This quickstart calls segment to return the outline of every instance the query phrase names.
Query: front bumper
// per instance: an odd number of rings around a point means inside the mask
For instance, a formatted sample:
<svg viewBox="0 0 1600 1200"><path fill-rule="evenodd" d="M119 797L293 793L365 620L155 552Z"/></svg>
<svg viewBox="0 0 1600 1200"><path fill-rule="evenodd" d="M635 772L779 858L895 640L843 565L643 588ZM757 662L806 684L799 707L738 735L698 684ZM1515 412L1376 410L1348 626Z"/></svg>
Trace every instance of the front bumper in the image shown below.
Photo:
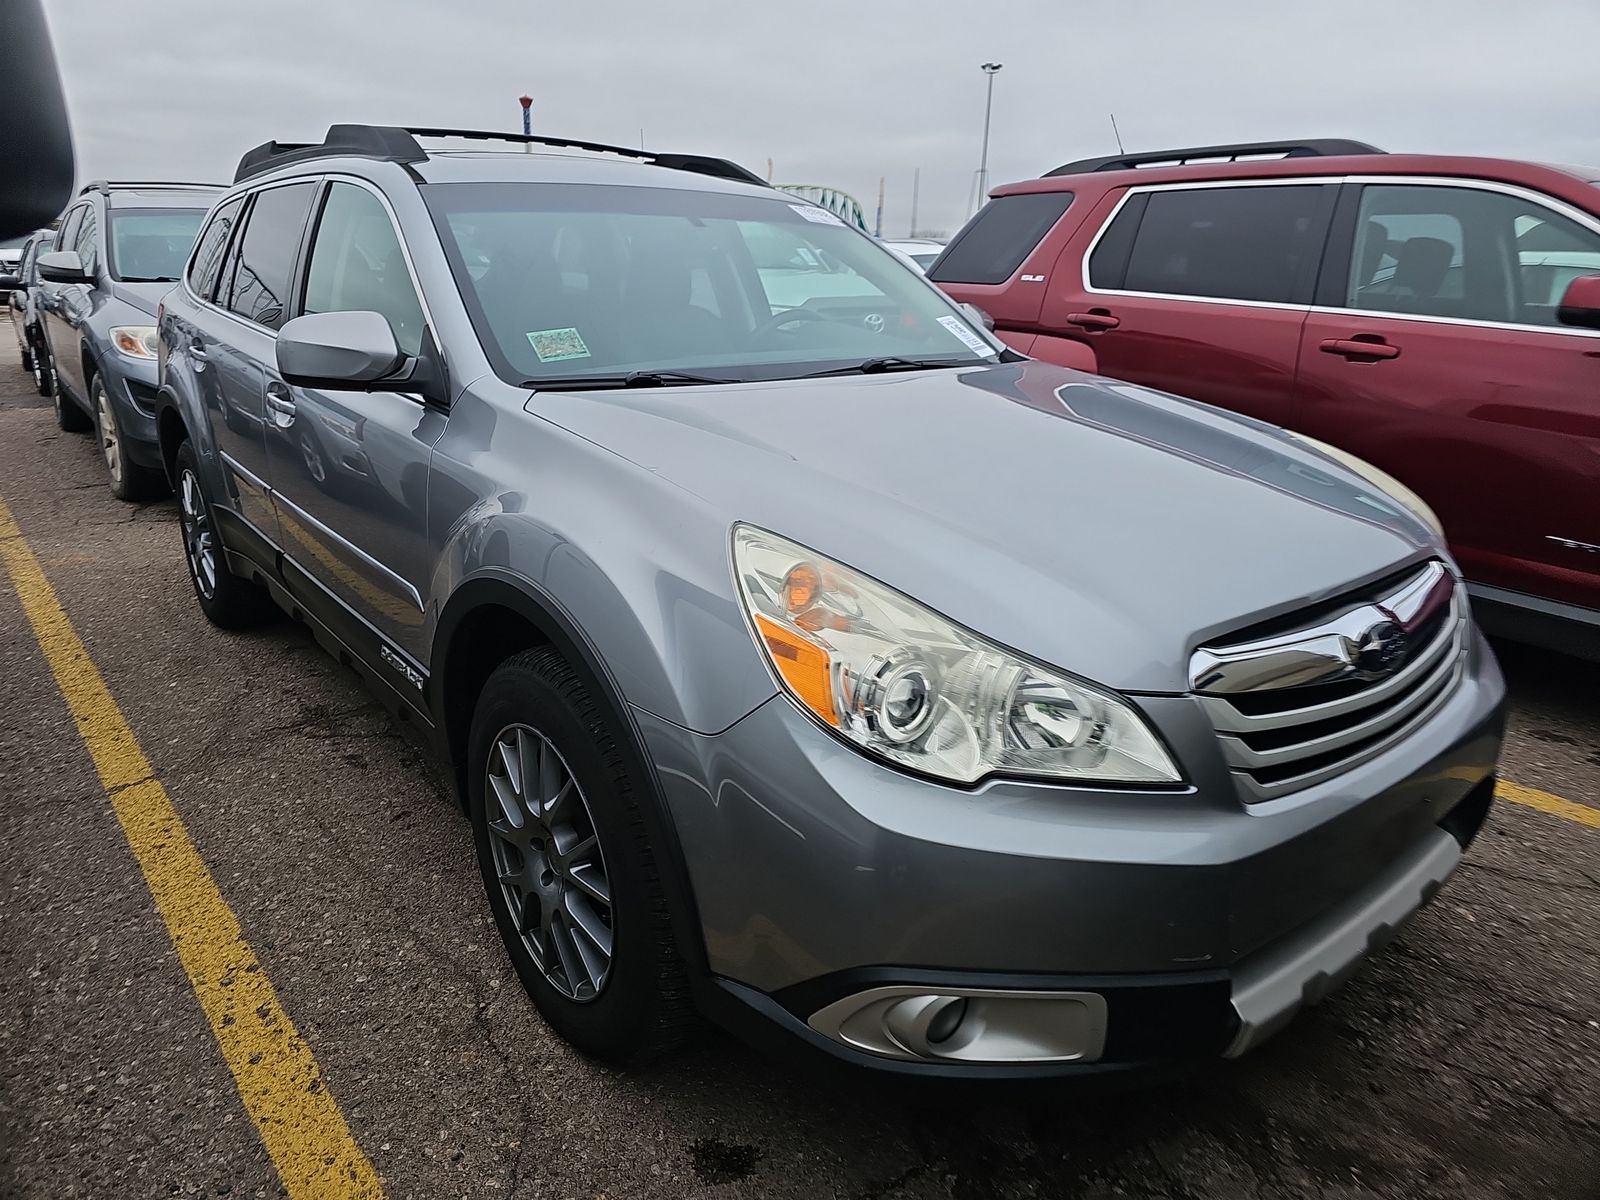
<svg viewBox="0 0 1600 1200"><path fill-rule="evenodd" d="M109 349L101 358L98 368L115 412L126 452L135 465L150 470L162 470L155 405L158 383L158 367L156 363L133 359Z"/></svg>
<svg viewBox="0 0 1600 1200"><path fill-rule="evenodd" d="M1346 976L1445 880L1487 811L1503 726L1504 685L1488 648L1476 638L1461 685L1432 721L1411 738L1339 779L1267 803L1242 804L1199 706L1187 697L1140 697L1139 703L1177 751L1192 783L1179 791L1093 790L997 780L970 790L937 785L871 761L819 729L780 696L720 735L701 736L637 713L682 848L712 974L722 994L833 1055L894 1070L1012 1074L1022 1068L897 1062L819 1036L809 1022L826 1006L868 988L907 985L1095 992L1107 998L1103 1043L1077 1059L1027 1067L1051 1074L1101 1070L1132 1062L1243 1052Z"/></svg>

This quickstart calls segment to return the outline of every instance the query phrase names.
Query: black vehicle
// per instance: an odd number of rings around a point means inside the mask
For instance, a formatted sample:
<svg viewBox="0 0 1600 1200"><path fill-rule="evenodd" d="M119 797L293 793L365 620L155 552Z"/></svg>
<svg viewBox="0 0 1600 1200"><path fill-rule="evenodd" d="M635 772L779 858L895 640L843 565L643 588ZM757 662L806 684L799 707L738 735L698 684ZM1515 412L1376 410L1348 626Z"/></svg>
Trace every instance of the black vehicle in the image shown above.
<svg viewBox="0 0 1600 1200"><path fill-rule="evenodd" d="M41 391L54 398L57 421L63 430L97 432L114 496L130 501L165 491L155 424L157 369L155 314L161 298L177 280L217 190L206 184L96 181L86 186L64 216L53 241L41 244L36 254L38 323L43 334L36 348Z"/></svg>

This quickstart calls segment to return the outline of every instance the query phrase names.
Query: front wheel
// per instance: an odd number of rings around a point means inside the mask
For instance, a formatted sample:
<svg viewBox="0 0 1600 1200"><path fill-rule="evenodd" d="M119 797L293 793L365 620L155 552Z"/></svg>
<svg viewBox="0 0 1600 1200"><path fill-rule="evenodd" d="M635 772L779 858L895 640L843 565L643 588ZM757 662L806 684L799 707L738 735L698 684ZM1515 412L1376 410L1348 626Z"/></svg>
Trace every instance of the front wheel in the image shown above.
<svg viewBox="0 0 1600 1200"><path fill-rule="evenodd" d="M52 401L56 423L61 430L68 432L87 432L93 428L94 422L65 394L59 374L52 359L47 362L43 391Z"/></svg>
<svg viewBox="0 0 1600 1200"><path fill-rule="evenodd" d="M590 1056L624 1064L646 1062L679 1044L693 1020L684 964L676 949L660 874L641 811L643 797L619 750L622 734L557 651L543 648L519 653L495 670L479 695L468 744L469 802L478 857L492 913L518 976L546 1022L567 1041Z"/></svg>
<svg viewBox="0 0 1600 1200"><path fill-rule="evenodd" d="M262 623L278 613L267 590L256 582L232 574L216 531L215 515L201 481L192 442L186 441L179 447L175 462L175 479L179 508L179 523L183 538L186 561L196 597L207 619L223 629L241 629Z"/></svg>
<svg viewBox="0 0 1600 1200"><path fill-rule="evenodd" d="M130 460L124 436L117 418L114 405L100 376L96 374L90 378L90 396L93 404L97 437L108 472L110 489L114 496L125 501L135 501L157 496L165 490L165 479L160 474L141 467Z"/></svg>

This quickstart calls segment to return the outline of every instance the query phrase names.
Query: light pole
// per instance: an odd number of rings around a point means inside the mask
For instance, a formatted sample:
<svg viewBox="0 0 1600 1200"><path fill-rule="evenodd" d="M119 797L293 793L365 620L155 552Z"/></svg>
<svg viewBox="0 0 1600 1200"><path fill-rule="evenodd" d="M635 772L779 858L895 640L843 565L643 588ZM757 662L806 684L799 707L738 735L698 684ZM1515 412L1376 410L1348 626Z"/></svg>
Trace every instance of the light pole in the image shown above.
<svg viewBox="0 0 1600 1200"><path fill-rule="evenodd" d="M988 169L987 164L989 146L994 78L1004 64L990 62L981 64L981 68L987 77L987 90L982 147L978 177L977 195L973 207L974 211L982 204L987 194Z"/></svg>

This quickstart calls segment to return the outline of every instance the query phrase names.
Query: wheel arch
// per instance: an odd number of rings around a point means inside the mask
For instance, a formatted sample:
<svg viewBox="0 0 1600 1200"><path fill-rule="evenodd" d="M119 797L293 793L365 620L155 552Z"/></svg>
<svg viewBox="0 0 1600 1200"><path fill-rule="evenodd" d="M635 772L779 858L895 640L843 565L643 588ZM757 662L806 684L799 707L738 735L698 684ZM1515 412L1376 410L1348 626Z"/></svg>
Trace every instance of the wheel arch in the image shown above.
<svg viewBox="0 0 1600 1200"><path fill-rule="evenodd" d="M678 834L633 714L600 653L562 604L533 581L503 568L487 566L461 582L445 603L435 633L430 666L429 695L438 746L448 768L457 803L464 808L468 796L466 750L476 696L496 666L520 651L547 644L558 651L606 710L624 737L620 750L631 773L640 783L646 824L670 904L676 942L697 983L708 978L703 933Z"/></svg>
<svg viewBox="0 0 1600 1200"><path fill-rule="evenodd" d="M158 393L157 416L157 431L158 447L164 471L169 485L176 487L175 461L178 450L184 441L190 439L190 433L186 422L172 393L163 387Z"/></svg>

